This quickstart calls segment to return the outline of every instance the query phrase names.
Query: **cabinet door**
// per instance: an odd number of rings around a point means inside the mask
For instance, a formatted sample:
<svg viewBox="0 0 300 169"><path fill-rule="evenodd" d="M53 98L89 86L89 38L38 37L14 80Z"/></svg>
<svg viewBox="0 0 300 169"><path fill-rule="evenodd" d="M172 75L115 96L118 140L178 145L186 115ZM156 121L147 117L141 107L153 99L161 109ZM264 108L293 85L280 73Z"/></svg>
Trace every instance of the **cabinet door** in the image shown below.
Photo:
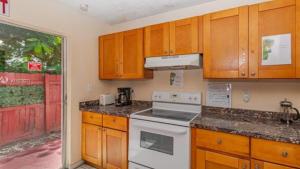
<svg viewBox="0 0 300 169"><path fill-rule="evenodd" d="M204 17L204 41L203 39L204 47L204 78L248 78L248 7L241 7L237 8L228 10L206 15Z"/></svg>
<svg viewBox="0 0 300 169"><path fill-rule="evenodd" d="M104 128L103 131L103 168L108 169L127 169L128 164L127 149L127 133L121 131Z"/></svg>
<svg viewBox="0 0 300 169"><path fill-rule="evenodd" d="M122 78L126 79L135 78L143 78L144 68L143 44L143 29L137 29L128 31L122 33L121 40L121 44L120 48L121 52L120 65L120 70Z"/></svg>
<svg viewBox="0 0 300 169"><path fill-rule="evenodd" d="M146 27L145 30L145 57L149 57L162 56L169 55L169 47L170 39L169 41L170 33L169 35L170 28L169 23L164 23L162 24L154 25Z"/></svg>
<svg viewBox="0 0 300 169"><path fill-rule="evenodd" d="M288 167L280 165L270 163L256 160L251 160L251 169L296 169L294 168Z"/></svg>
<svg viewBox="0 0 300 169"><path fill-rule="evenodd" d="M82 125L82 155L83 159L89 162L99 166L102 166L102 144L101 146L102 140L102 128L98 126L90 124L84 123Z"/></svg>
<svg viewBox="0 0 300 169"><path fill-rule="evenodd" d="M190 18L176 21L170 23L170 55L187 54L195 53L199 53L199 32L198 27L199 29L198 17L192 17L194 18Z"/></svg>
<svg viewBox="0 0 300 169"><path fill-rule="evenodd" d="M296 7L296 0L276 0L273 1L256 5L250 6L250 50L250 78L296 78L296 56L299 62L299 55L296 50ZM285 36L290 36L290 38L286 37L285 43L279 43L283 38ZM275 34L279 38L282 34L281 39L275 41L274 38ZM288 49L288 41L290 44L292 48ZM280 52L276 49L280 49L285 52Z"/></svg>
<svg viewBox="0 0 300 169"><path fill-rule="evenodd" d="M199 149L197 149L196 156L196 169L250 169L250 162L247 160L240 159L238 158L220 154L203 150Z"/></svg>
<svg viewBox="0 0 300 169"><path fill-rule="evenodd" d="M99 38L100 52L99 67L100 75L100 79L113 79L117 77L119 73L119 61L118 59L120 54L119 47L118 38L118 34L113 34L109 35L106 35Z"/></svg>

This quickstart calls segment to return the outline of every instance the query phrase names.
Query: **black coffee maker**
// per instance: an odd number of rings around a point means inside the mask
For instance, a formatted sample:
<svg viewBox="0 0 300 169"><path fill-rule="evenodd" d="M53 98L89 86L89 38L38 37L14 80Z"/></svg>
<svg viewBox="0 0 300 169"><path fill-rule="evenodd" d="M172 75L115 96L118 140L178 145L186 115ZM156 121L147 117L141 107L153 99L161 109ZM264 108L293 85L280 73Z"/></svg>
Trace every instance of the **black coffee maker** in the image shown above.
<svg viewBox="0 0 300 169"><path fill-rule="evenodd" d="M127 87L128 88L118 88L117 100L116 101L116 106L120 107L123 106L131 105L132 103L131 95L132 93L132 89Z"/></svg>

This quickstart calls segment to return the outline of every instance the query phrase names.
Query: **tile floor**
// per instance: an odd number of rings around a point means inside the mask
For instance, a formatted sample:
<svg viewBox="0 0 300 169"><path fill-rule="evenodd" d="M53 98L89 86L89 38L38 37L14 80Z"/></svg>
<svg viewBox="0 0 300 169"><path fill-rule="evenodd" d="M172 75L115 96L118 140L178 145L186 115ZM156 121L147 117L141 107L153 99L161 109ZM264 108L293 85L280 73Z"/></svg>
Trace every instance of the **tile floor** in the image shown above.
<svg viewBox="0 0 300 169"><path fill-rule="evenodd" d="M88 165L85 164L81 166L76 169L97 169Z"/></svg>

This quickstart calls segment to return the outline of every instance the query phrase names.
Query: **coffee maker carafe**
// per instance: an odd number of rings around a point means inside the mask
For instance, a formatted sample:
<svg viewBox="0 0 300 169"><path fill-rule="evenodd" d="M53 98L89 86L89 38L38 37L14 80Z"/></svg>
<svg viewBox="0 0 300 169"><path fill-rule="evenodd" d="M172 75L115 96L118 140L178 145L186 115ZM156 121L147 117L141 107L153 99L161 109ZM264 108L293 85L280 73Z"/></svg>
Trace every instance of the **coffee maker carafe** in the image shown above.
<svg viewBox="0 0 300 169"><path fill-rule="evenodd" d="M284 114L285 114L285 118L282 118L281 121L282 122L287 124L288 127L292 122L297 120L300 119L300 115L298 109L294 108L292 102L291 102L286 99L285 100L280 102L280 105ZM295 111L296 115L295 113L293 117L291 117L291 111Z"/></svg>
<svg viewBox="0 0 300 169"><path fill-rule="evenodd" d="M118 88L118 92L117 97L116 106L125 106L130 105L132 104L131 97L132 89L130 88Z"/></svg>

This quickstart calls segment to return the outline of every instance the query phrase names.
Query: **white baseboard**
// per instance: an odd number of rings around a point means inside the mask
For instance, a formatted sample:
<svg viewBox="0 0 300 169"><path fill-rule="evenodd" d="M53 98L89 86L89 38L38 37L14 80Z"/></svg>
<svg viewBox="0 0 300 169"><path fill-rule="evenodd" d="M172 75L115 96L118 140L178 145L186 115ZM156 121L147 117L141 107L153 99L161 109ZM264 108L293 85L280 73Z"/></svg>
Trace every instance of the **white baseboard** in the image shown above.
<svg viewBox="0 0 300 169"><path fill-rule="evenodd" d="M70 165L68 169L76 169L77 168L83 164L84 164L84 161L82 160L79 161L71 164Z"/></svg>

